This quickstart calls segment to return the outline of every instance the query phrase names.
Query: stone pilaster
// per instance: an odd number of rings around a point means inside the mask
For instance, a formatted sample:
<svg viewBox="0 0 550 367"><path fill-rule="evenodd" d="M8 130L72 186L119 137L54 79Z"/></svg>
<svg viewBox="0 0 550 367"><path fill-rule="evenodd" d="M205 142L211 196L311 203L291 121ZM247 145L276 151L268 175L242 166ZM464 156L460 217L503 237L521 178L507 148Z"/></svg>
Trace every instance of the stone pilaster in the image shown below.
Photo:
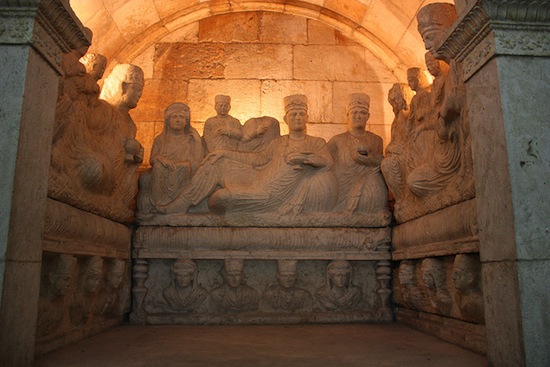
<svg viewBox="0 0 550 367"><path fill-rule="evenodd" d="M2 88L0 95L0 163L3 168L3 173L0 178L0 278L0 366L30 366L33 362L43 234L50 151L62 53L90 43L82 33L83 27L64 0L0 0L0 84Z"/></svg>
<svg viewBox="0 0 550 367"><path fill-rule="evenodd" d="M546 79L550 71L550 1L511 1L484 0L475 2L460 20L440 50L461 63L465 75L471 130L481 258L483 265L483 285L488 343L488 358L491 366L543 366L550 358L547 344L550 339L550 324L547 316L550 299L548 291L548 279L550 275L550 256L548 250L550 231L548 219L550 212L549 188L550 176L550 127L548 123L550 86Z"/></svg>

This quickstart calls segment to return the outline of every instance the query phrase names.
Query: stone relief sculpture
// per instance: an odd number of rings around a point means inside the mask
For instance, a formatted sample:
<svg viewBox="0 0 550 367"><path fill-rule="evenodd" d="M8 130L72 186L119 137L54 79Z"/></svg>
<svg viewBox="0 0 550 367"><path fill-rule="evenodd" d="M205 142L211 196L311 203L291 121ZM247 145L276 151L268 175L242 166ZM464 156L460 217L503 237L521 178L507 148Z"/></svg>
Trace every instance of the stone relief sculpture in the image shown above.
<svg viewBox="0 0 550 367"><path fill-rule="evenodd" d="M407 84L401 83L395 83L389 91L388 96L388 101L392 107L395 116L391 128L391 140L386 149L386 156L381 163L381 170L396 203L400 203L403 193L405 180L404 176L406 172L405 167L408 130L408 121L410 113L410 104L413 96L413 92Z"/></svg>
<svg viewBox="0 0 550 367"><path fill-rule="evenodd" d="M311 295L307 290L296 287L296 283L297 273L296 275L297 260L278 260L278 269L277 276L278 284L269 287L263 295L260 304L260 309L267 312L312 312L313 300Z"/></svg>
<svg viewBox="0 0 550 367"><path fill-rule="evenodd" d="M243 127L243 136L240 142L238 151L260 151L264 149L274 140L280 136L280 128L279 121L273 117L263 116L262 117L252 118L246 121Z"/></svg>
<svg viewBox="0 0 550 367"><path fill-rule="evenodd" d="M53 141L49 188L49 195L54 198L94 213L104 215L112 219L126 222L132 220L137 190L137 168L143 157L143 149L135 138L136 127L129 114L129 110L136 107L142 91L144 81L143 73L139 67L127 64L117 65L105 80L101 96L97 82L101 77L105 63L104 58L98 55L85 56L82 60L88 63L90 72L86 74L86 68L78 59L85 55L81 52L75 56L67 57L63 67L67 70L60 89L56 112L56 122Z"/></svg>
<svg viewBox="0 0 550 367"><path fill-rule="evenodd" d="M426 258L422 260L420 267L420 273L425 292L433 312L449 316L451 312L452 300L446 284L446 270L443 261L435 258Z"/></svg>
<svg viewBox="0 0 550 367"><path fill-rule="evenodd" d="M481 273L481 264L477 255L469 254L459 254L455 256L453 267L453 276L454 286L457 290L456 297L456 301L462 317L466 320L481 324L484 324L484 301L480 283Z"/></svg>
<svg viewBox="0 0 550 367"><path fill-rule="evenodd" d="M289 126L289 135L281 136L271 142L267 148L258 152L243 152L232 150L218 150L208 155L193 177L188 187L171 203L159 210L165 213L184 213L207 198L210 210L218 213L231 212L250 212L254 213L277 212L281 214L289 213L324 212L332 210L337 200L338 184L334 173L330 171L333 161L324 139L307 135L307 98L303 95L293 95L285 98L285 120Z"/></svg>
<svg viewBox="0 0 550 367"><path fill-rule="evenodd" d="M145 214L164 206L176 199L183 189L187 188L191 178L201 163L205 155L205 147L202 139L194 128L190 126L191 116L189 107L182 103L172 103L164 112L164 131L156 137L153 143L150 160L152 168L142 173L139 180L140 190L138 200L138 208L141 214Z"/></svg>
<svg viewBox="0 0 550 367"><path fill-rule="evenodd" d="M259 305L259 295L257 290L245 284L244 264L244 260L226 259L224 268L222 272L224 283L211 291L211 295L214 308L219 312L224 313L244 312L257 310Z"/></svg>
<svg viewBox="0 0 550 367"><path fill-rule="evenodd" d="M105 262L104 283L104 287L98 292L97 309L96 314L109 319L115 319L121 317L123 312L122 312L120 292L121 283L125 277L126 271L126 261L121 259L110 259Z"/></svg>
<svg viewBox="0 0 550 367"><path fill-rule="evenodd" d="M243 130L239 120L229 115L229 112L231 108L231 100L230 96L222 95L217 95L215 98L215 109L218 114L214 117L209 118L205 121L204 130L204 138L208 151L212 152L223 149L224 150L238 150L240 142L243 136Z"/></svg>
<svg viewBox="0 0 550 367"><path fill-rule="evenodd" d="M370 99L368 95L359 93L349 95L347 111L348 132L334 136L329 142L328 146L334 161L333 170L338 180L339 196L335 211L378 213L388 211L387 203L388 199L387 188L379 167L383 157L383 146L382 139L377 135L365 130L366 124L369 117Z"/></svg>
<svg viewBox="0 0 550 367"><path fill-rule="evenodd" d="M169 286L164 289L163 296L167 307L174 312L202 312L206 310L207 304L208 292L197 282L198 271L196 263L189 259L178 259L171 265L171 281Z"/></svg>
<svg viewBox="0 0 550 367"><path fill-rule="evenodd" d="M56 257L44 280L43 289L40 295L38 305L37 339L42 339L51 338L62 325L64 317L66 312L65 297L72 281L76 266L77 260L74 256L62 254Z"/></svg>
<svg viewBox="0 0 550 367"><path fill-rule="evenodd" d="M96 256L94 256L87 259L80 270L78 285L71 304L69 311L70 320L74 326L85 324L89 321L96 307L97 297L97 292L102 278L103 268L103 258Z"/></svg>
<svg viewBox="0 0 550 367"><path fill-rule="evenodd" d="M400 263L398 271L398 279L403 299L404 306L418 310L425 310L424 295L421 288L418 283L418 278L416 272L416 262L413 260L405 260Z"/></svg>
<svg viewBox="0 0 550 367"><path fill-rule="evenodd" d="M339 312L360 310L363 306L363 296L361 288L355 286L352 282L352 266L348 261L342 260L333 260L328 264L326 274L326 284L316 291L315 297L321 310Z"/></svg>

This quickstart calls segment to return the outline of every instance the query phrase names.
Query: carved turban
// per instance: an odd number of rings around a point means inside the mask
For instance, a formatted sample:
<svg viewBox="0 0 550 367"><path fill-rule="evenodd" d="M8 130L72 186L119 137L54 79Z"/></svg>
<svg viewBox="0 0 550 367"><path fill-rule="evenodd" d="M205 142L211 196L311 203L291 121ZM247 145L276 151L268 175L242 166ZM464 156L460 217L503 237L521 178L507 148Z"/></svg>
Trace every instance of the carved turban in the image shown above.
<svg viewBox="0 0 550 367"><path fill-rule="evenodd" d="M226 95L216 95L215 98L215 103L230 103L231 101L231 97Z"/></svg>
<svg viewBox="0 0 550 367"><path fill-rule="evenodd" d="M360 107L364 108L369 109L370 105L370 98L367 94L361 93L355 93L348 96L348 110L350 110L355 107Z"/></svg>
<svg viewBox="0 0 550 367"><path fill-rule="evenodd" d="M301 94L294 94L296 95L291 95L284 98L284 103L285 113L286 113L291 110L298 109L303 109L307 111L308 107L308 101L306 96Z"/></svg>
<svg viewBox="0 0 550 367"><path fill-rule="evenodd" d="M434 29L440 30L450 28L457 18L457 13L455 5L448 3L432 3L421 8L417 14L418 30L421 35L425 32Z"/></svg>
<svg viewBox="0 0 550 367"><path fill-rule="evenodd" d="M193 272L193 273L197 271L197 267L196 263L192 260L188 259L178 259L173 263L172 267L172 271L177 272L181 271L184 272Z"/></svg>
<svg viewBox="0 0 550 367"><path fill-rule="evenodd" d="M189 107L185 104L180 102L176 102L174 103L173 103L167 107L164 113L164 118L166 122L174 112L184 110L189 110Z"/></svg>
<svg viewBox="0 0 550 367"><path fill-rule="evenodd" d="M86 273L89 274L101 274L103 266L103 260L101 257L97 256L93 256L88 260L86 269Z"/></svg>
<svg viewBox="0 0 550 367"><path fill-rule="evenodd" d="M278 272L281 273L292 273L292 274L296 273L297 261L298 260L278 260Z"/></svg>
<svg viewBox="0 0 550 367"><path fill-rule="evenodd" d="M225 271L226 273L239 272L243 272L244 266L244 260L226 259L225 262Z"/></svg>

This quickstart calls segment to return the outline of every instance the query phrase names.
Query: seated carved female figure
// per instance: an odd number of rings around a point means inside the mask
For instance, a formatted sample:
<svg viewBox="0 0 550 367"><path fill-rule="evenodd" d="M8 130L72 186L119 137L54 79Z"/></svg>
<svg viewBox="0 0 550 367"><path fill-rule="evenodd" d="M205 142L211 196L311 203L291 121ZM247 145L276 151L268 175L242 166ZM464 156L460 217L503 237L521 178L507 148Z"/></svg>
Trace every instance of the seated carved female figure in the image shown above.
<svg viewBox="0 0 550 367"><path fill-rule="evenodd" d="M336 203L338 190L336 177L329 169L333 163L325 141L321 138L313 137L306 134L307 112L307 98L301 94L285 98L285 120L289 126L289 135L281 136L272 142L265 150L258 152L241 152L229 150L219 150L207 156L188 186L176 200L163 208L163 212L169 213L186 212L192 206L196 206L207 197L210 209L219 212L265 212L294 213L330 211Z"/></svg>
<svg viewBox="0 0 550 367"><path fill-rule="evenodd" d="M388 194L386 185L380 171L380 166L383 156L383 150L382 139L375 134L365 130L366 124L369 117L370 99L366 94L358 93L349 96L347 117L348 121L348 132L334 136L329 142L328 146L335 163L333 169L339 184L339 197L336 210L350 212L378 213L387 211Z"/></svg>
<svg viewBox="0 0 550 367"><path fill-rule="evenodd" d="M351 274L352 268L350 262L343 260L335 260L330 262L327 267L326 284L322 287L318 289L315 295L318 303L322 310L331 311L352 311L362 308L362 304L363 294L361 289L352 283Z"/></svg>
<svg viewBox="0 0 550 367"><path fill-rule="evenodd" d="M203 159L205 154L205 148L202 140L198 133L190 124L190 111L188 106L182 103L173 103L164 111L164 131L154 139L150 160L152 168L141 175L140 180L140 190L138 204L140 212L147 213L159 206L166 205L175 199L187 185Z"/></svg>

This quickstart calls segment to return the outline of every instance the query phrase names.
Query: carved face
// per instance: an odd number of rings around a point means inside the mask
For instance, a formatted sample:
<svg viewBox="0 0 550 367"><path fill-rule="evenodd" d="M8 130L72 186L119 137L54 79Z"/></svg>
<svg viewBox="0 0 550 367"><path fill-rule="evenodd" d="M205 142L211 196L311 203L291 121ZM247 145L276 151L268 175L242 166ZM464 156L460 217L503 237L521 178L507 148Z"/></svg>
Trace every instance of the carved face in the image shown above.
<svg viewBox="0 0 550 367"><path fill-rule="evenodd" d="M190 111L186 109L180 109L176 111L175 111L170 115L169 120L169 126L172 130L177 131L183 131L186 126L190 123Z"/></svg>
<svg viewBox="0 0 550 367"><path fill-rule="evenodd" d="M176 283L179 287L184 288L188 287L192 282L194 278L194 272L192 271L180 270L173 272L174 278Z"/></svg>
<svg viewBox="0 0 550 367"><path fill-rule="evenodd" d="M436 283L435 285L434 275L431 270L424 270L422 273L422 281L425 287L429 289L436 289Z"/></svg>
<svg viewBox="0 0 550 367"><path fill-rule="evenodd" d="M88 274L86 274L86 276L84 284L84 290L88 293L94 293L97 289L100 283L101 278L101 274L100 273L92 272L88 272Z"/></svg>
<svg viewBox="0 0 550 367"><path fill-rule="evenodd" d="M436 76L440 74L441 73L440 62L439 60L435 59L431 53L426 53L425 58L426 66L431 75Z"/></svg>
<svg viewBox="0 0 550 367"><path fill-rule="evenodd" d="M92 69L90 72L91 76L96 80L100 80L103 76L106 68L106 60L104 59L100 59L93 63Z"/></svg>
<svg viewBox="0 0 550 367"><path fill-rule="evenodd" d="M285 120L289 127L289 131L305 131L308 118L307 111L304 109L296 108L289 111L285 114Z"/></svg>
<svg viewBox="0 0 550 367"><path fill-rule="evenodd" d="M230 272L225 272L224 275L226 283L232 288L237 288L241 285L244 278L244 272L232 271Z"/></svg>
<svg viewBox="0 0 550 367"><path fill-rule="evenodd" d="M231 108L231 106L229 102L216 102L215 105L215 109L220 116L227 116Z"/></svg>
<svg viewBox="0 0 550 367"><path fill-rule="evenodd" d="M443 37L445 33L445 29L435 29L433 28L424 32L422 35L423 40L426 48L435 58L439 58L437 53L436 48Z"/></svg>
<svg viewBox="0 0 550 367"><path fill-rule="evenodd" d="M106 281L107 281L108 286L114 289L118 288L120 285L122 281L123 275L123 273L115 272L112 272L108 273Z"/></svg>
<svg viewBox="0 0 550 367"><path fill-rule="evenodd" d="M455 265L454 269L453 274L454 285L456 289L463 291L474 288L474 277L471 271L463 266L459 265Z"/></svg>
<svg viewBox="0 0 550 367"><path fill-rule="evenodd" d="M398 278L401 285L404 286L416 285L415 272L415 268L413 265L407 264L402 264L399 268Z"/></svg>
<svg viewBox="0 0 550 367"><path fill-rule="evenodd" d="M349 281L350 273L349 271L343 270L336 270L331 273L330 276L332 283L333 286L338 288L342 288L347 287Z"/></svg>
<svg viewBox="0 0 550 367"><path fill-rule="evenodd" d="M126 105L131 109L136 107L139 100L142 95L143 89L143 85L136 83L123 83L123 100Z"/></svg>
<svg viewBox="0 0 550 367"><path fill-rule="evenodd" d="M287 289L291 288L295 285L296 277L296 273L285 272L283 273L278 273L277 276L279 283L279 285L283 288Z"/></svg>
<svg viewBox="0 0 550 367"><path fill-rule="evenodd" d="M408 84L413 91L417 91L419 88L419 81L418 76L414 75L408 75L407 80Z"/></svg>
<svg viewBox="0 0 550 367"><path fill-rule="evenodd" d="M369 109L362 107L354 107L348 111L348 119L350 126L356 129L365 129L366 123L370 116Z"/></svg>
<svg viewBox="0 0 550 367"><path fill-rule="evenodd" d="M67 291L71 281L71 275L67 274L64 274L54 273L50 275L51 286L51 290L53 294L60 297L61 296L65 295Z"/></svg>

